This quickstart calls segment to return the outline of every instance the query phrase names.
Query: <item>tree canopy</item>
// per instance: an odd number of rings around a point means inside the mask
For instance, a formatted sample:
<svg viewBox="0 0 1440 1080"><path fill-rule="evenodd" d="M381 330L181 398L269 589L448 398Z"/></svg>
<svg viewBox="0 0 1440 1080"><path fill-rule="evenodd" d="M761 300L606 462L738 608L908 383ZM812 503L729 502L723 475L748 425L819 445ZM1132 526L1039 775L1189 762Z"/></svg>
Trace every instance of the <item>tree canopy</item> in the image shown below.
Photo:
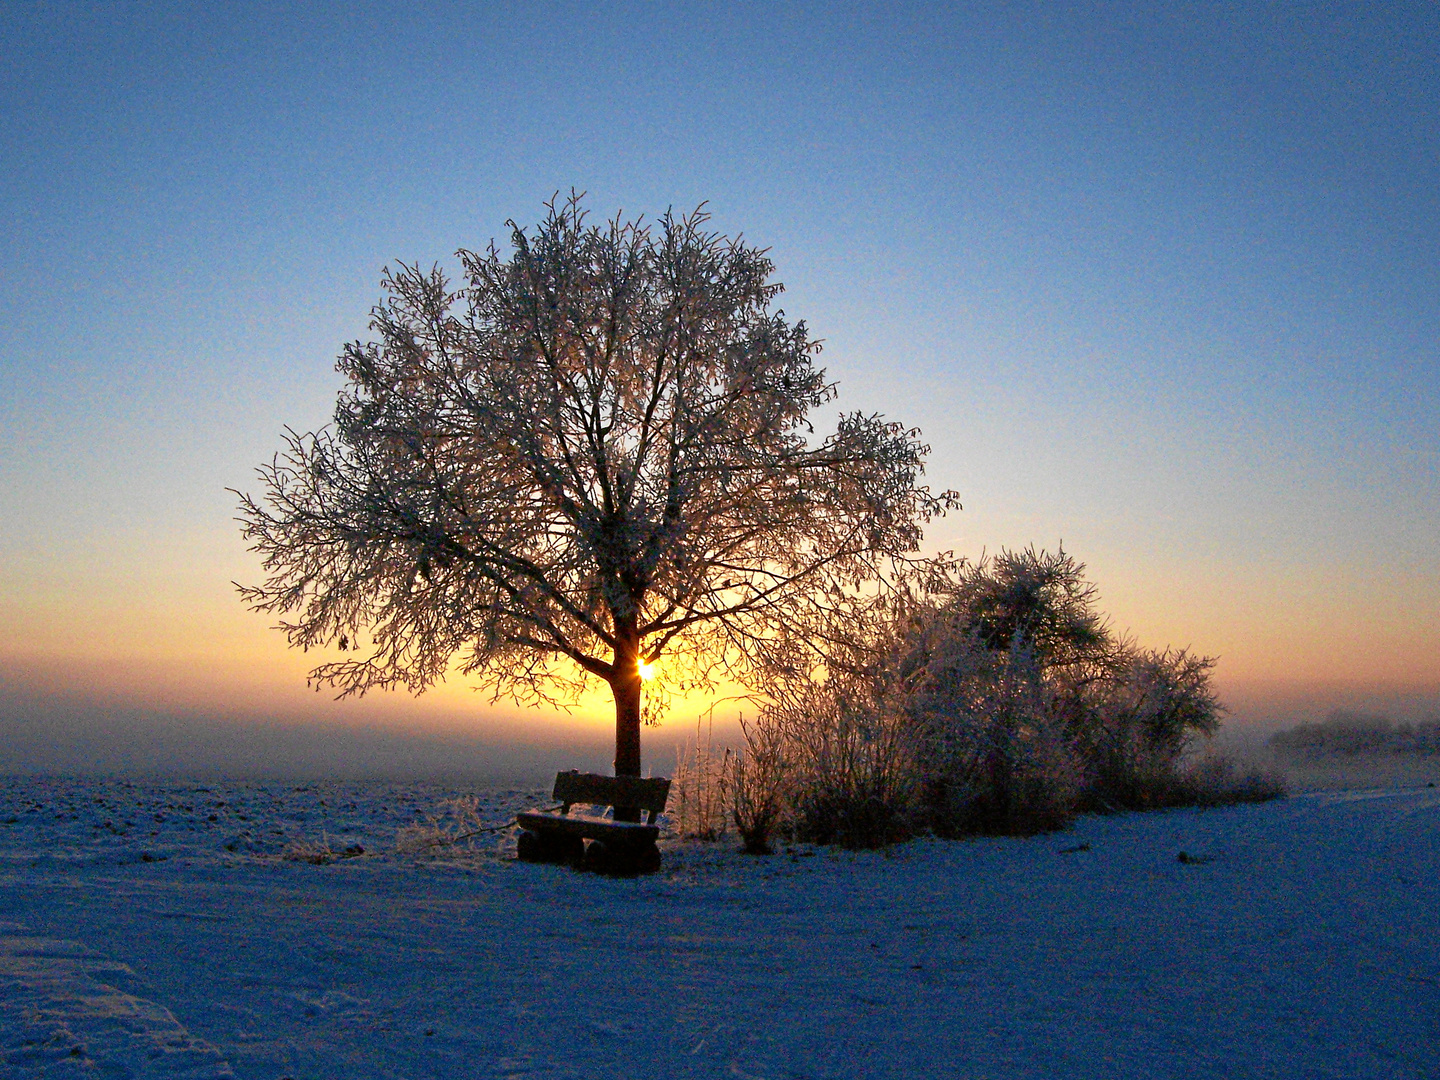
<svg viewBox="0 0 1440 1080"><path fill-rule="evenodd" d="M252 608L278 614L294 647L335 646L352 654L317 666L311 677L345 695L385 686L423 691L455 663L495 692L529 704L570 702L590 676L609 683L617 706L617 773L639 774L642 666L666 656L696 684L735 662L817 595L869 579L878 560L916 550L924 521L957 503L918 484L926 451L916 432L872 414L841 414L834 432L819 438L808 418L836 392L814 360L820 344L773 305L781 290L765 251L708 230L704 207L687 215L589 225L579 196L547 204L548 214L532 232L509 221L511 249L458 252L464 280L455 288L440 269L401 264L383 275L385 297L372 313L373 341L346 345L336 367L345 378L331 426L313 433L288 432L284 450L260 470L263 497L241 496L243 531L263 560L266 580L241 592Z"/></svg>

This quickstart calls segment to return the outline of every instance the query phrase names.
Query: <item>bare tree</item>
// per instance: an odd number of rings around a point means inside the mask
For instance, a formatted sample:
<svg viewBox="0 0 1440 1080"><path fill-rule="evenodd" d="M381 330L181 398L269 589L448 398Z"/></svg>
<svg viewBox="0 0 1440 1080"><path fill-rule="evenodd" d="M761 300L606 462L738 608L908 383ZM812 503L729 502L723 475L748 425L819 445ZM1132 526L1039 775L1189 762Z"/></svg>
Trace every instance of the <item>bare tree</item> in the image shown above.
<svg viewBox="0 0 1440 1080"><path fill-rule="evenodd" d="M688 687L706 685L712 669L731 667L816 594L869 578L878 559L916 549L923 522L956 503L951 491L935 496L917 483L926 450L915 431L859 413L841 416L835 433L817 440L806 415L835 394L813 359L820 345L771 305L781 290L766 252L706 230L707 213L591 226L573 193L531 233L509 221L513 251L459 252L466 284L454 292L439 268L385 271L386 298L372 313L377 342L347 344L336 366L347 379L331 426L315 434L288 433L286 449L261 471L264 499L241 496L244 534L263 558L266 582L240 590L253 609L280 614L291 645L359 649L357 657L320 665L311 677L348 695L398 685L419 692L443 676L458 655L463 671L520 703L572 703L588 676L608 682L616 702L616 773L639 776L643 673L665 652Z"/></svg>

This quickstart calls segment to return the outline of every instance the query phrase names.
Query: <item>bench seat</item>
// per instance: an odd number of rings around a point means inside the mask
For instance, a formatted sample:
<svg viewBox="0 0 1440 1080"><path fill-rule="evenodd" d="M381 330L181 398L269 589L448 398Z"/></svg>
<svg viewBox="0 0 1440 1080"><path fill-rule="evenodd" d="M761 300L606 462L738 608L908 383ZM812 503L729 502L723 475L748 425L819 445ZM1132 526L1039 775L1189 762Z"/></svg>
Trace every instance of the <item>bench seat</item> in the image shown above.
<svg viewBox="0 0 1440 1080"><path fill-rule="evenodd" d="M617 846L636 847L653 844L659 839L659 826L636 822L617 822L612 819L580 814L562 815L551 812L528 811L517 814L517 820L522 828L537 832L550 832L576 836L586 839L598 839Z"/></svg>

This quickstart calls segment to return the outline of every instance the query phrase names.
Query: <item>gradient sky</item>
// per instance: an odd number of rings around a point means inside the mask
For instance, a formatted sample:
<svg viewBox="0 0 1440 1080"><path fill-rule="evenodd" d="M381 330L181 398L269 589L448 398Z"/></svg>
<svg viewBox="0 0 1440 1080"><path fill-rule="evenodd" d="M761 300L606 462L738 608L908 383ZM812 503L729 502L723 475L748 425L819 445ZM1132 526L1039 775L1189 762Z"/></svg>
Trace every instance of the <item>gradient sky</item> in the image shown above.
<svg viewBox="0 0 1440 1080"><path fill-rule="evenodd" d="M958 488L966 508L932 528L931 544L964 553L1061 542L1088 566L1114 624L1149 645L1187 645L1220 658L1219 683L1238 725L1272 723L1347 703L1423 711L1440 700L1440 8L1429 4L505 5L11 4L0 6L0 563L0 765L264 760L217 750L267 730L363 764L365 738L403 740L409 732L494 746L524 736L603 740L605 722L580 716L553 730L454 685L416 702L396 695L337 705L304 690L305 661L238 602L229 581L259 576L238 535L229 487L255 490L253 468L278 448L281 428L323 425L340 382L331 365L343 341L363 336L385 264L442 261L540 217L553 191L581 188L597 215L710 205L716 227L772 249L788 313L811 324L845 407L880 411L926 432L932 486Z"/></svg>

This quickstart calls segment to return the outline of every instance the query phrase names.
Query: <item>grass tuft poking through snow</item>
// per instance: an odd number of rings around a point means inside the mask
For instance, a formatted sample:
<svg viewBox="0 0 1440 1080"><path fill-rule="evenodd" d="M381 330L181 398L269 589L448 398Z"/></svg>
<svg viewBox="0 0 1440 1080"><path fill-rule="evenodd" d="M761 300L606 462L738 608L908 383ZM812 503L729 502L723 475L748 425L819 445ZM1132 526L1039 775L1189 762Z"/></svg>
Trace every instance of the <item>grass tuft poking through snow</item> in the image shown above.
<svg viewBox="0 0 1440 1080"><path fill-rule="evenodd" d="M436 811L426 814L423 823L402 826L397 831L394 849L397 854L411 856L442 851L474 851L480 838L495 832L497 828L483 819L480 799L473 795L462 795L442 800Z"/></svg>

